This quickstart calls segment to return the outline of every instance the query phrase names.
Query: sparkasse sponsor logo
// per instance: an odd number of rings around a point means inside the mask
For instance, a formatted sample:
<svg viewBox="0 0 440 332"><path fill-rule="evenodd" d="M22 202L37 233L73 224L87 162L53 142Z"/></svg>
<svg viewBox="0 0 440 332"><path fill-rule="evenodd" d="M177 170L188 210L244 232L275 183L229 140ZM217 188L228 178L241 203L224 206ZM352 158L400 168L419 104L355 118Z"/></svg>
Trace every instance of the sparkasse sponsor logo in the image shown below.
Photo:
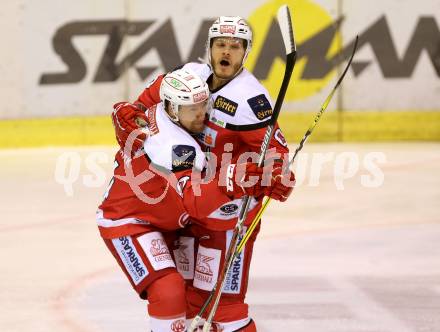
<svg viewBox="0 0 440 332"><path fill-rule="evenodd" d="M232 267L232 273L230 283L230 290L234 291L238 291L239 290L240 282L241 263L242 259L242 255L240 254L234 261Z"/></svg>
<svg viewBox="0 0 440 332"><path fill-rule="evenodd" d="M146 272L145 273L145 269L141 266L139 257L129 242L127 237L120 237L119 240L121 241L121 245L122 245L127 256L129 261L133 264L133 266L140 277L144 276Z"/></svg>
<svg viewBox="0 0 440 332"><path fill-rule="evenodd" d="M236 294L240 293L242 273L243 273L243 259L245 251L245 247L240 254L235 258L231 267L226 276L225 281L224 292L231 294ZM227 234L228 240L227 244L229 247L230 240L232 233L228 231L228 236ZM238 241L239 242L243 239L243 234L239 236ZM243 231L246 232L245 228Z"/></svg>
<svg viewBox="0 0 440 332"><path fill-rule="evenodd" d="M112 242L116 250L133 281L137 285L149 274L145 265L142 261L132 242L130 237L126 236L113 239L112 238Z"/></svg>

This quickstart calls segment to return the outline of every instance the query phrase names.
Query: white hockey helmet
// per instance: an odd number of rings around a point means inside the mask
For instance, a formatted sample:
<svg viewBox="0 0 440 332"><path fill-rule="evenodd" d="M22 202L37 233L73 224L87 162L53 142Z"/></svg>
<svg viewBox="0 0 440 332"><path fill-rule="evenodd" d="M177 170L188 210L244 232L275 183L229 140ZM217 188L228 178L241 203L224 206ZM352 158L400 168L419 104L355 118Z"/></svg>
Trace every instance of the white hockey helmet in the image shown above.
<svg viewBox="0 0 440 332"><path fill-rule="evenodd" d="M209 99L210 95L209 87L205 81L200 78L197 74L190 70L186 69L178 69L166 75L161 83L160 90L160 97L163 102L166 100L170 102L171 110L171 114L168 114L173 122L178 122L179 120L178 114L180 105L191 105L199 103Z"/></svg>
<svg viewBox="0 0 440 332"><path fill-rule="evenodd" d="M217 18L209 29L208 36L207 45L208 63L211 64L211 54L210 50L212 43L213 38L222 37L233 37L243 39L246 41L245 49L245 53L243 58L242 67L251 49L252 45L252 31L250 27L246 21L242 17L238 16L221 16Z"/></svg>

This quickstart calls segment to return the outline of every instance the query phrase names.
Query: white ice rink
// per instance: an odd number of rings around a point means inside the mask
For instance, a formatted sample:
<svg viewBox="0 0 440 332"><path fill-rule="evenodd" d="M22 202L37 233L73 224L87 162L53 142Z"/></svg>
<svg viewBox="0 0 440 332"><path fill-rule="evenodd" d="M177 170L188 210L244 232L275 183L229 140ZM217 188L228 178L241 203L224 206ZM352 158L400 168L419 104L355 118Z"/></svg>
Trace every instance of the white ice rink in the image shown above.
<svg viewBox="0 0 440 332"><path fill-rule="evenodd" d="M440 332L440 144L428 143L401 144L307 144L297 169L298 187L287 203L273 203L265 214L261 233L255 248L248 299L259 332L277 331L308 332ZM147 332L146 304L139 300L99 237L94 215L112 171L115 148L95 147L91 148L54 148L0 151L0 176L1 212L0 235L1 251L0 332ZM368 164L369 159L379 168L374 171ZM327 160L320 168L319 158ZM70 179L73 185L61 185Z"/></svg>

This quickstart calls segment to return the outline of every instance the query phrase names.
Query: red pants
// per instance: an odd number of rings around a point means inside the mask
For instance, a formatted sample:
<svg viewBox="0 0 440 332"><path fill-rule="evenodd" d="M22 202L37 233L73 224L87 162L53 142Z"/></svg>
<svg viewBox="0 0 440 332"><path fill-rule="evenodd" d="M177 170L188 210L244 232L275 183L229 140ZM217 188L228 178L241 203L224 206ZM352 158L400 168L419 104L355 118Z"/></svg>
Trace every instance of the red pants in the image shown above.
<svg viewBox="0 0 440 332"><path fill-rule="evenodd" d="M112 239L104 239L107 246L128 278L131 284L141 298L148 300L148 311L150 318L150 327L152 331L165 332L184 331L186 322L186 302L185 283L181 275L177 272L173 258L168 248L172 246L176 236L175 232L171 233L163 233L156 231L152 231L144 233Z"/></svg>
<svg viewBox="0 0 440 332"><path fill-rule="evenodd" d="M167 232L151 231L148 232L111 239L104 239L105 243L128 278L132 286L142 299L146 299L147 295L146 290L152 282L172 272L176 271L174 260L168 248L172 246L176 236L175 232Z"/></svg>
<svg viewBox="0 0 440 332"><path fill-rule="evenodd" d="M180 245L179 250L175 250L177 268L187 282L187 317L192 318L197 314L216 282L224 263L225 255L234 230L222 231L213 231L193 223L183 231L179 241ZM231 322L248 318L248 306L245 302L245 297L248 287L249 271L253 248L259 230L259 226L252 235L241 253L235 260L226 278L225 286L223 291L218 309L214 317L215 322Z"/></svg>

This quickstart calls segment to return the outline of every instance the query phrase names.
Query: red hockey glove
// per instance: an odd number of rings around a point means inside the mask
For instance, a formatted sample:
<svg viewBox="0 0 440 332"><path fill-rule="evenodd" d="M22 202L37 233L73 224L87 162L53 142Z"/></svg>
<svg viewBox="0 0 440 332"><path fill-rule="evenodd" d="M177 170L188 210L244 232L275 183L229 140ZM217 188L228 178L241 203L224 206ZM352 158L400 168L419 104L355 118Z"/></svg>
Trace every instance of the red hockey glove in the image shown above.
<svg viewBox="0 0 440 332"><path fill-rule="evenodd" d="M220 183L220 188L229 196L235 198L239 198L245 195L257 197L264 194L264 188L261 187L261 180L263 176L263 168L258 166L254 163L247 162L249 163L237 164L231 164L227 166L225 177L225 183Z"/></svg>
<svg viewBox="0 0 440 332"><path fill-rule="evenodd" d="M117 141L120 147L124 150L129 135L135 130L147 126L147 119L145 113L141 108L141 105L138 105L125 102L121 102L114 105L114 110L112 114L112 120ZM132 155L143 146L144 141L147 137L144 132L139 131L139 133L135 136L130 153Z"/></svg>
<svg viewBox="0 0 440 332"><path fill-rule="evenodd" d="M271 177L272 175L271 181L271 185L264 187L264 194L274 199L282 202L286 201L292 192L295 184L295 176L293 172L289 169L287 172L283 172L283 164L276 162L273 167Z"/></svg>

